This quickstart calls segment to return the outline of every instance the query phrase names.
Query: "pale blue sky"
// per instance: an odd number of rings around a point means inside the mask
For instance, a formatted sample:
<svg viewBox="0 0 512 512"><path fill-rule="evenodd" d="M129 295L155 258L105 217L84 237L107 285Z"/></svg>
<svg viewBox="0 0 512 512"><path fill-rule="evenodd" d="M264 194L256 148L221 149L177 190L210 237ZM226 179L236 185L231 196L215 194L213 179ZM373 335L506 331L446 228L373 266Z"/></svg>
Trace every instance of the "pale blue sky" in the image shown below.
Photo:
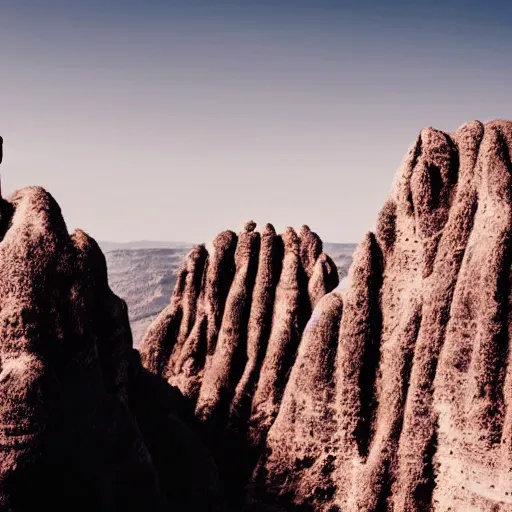
<svg viewBox="0 0 512 512"><path fill-rule="evenodd" d="M279 228L307 223L327 241L357 242L373 224L407 148L422 127L431 126L450 131L471 119L512 118L512 50L511 9L507 2L431 2L331 1L128 1L0 0L0 134L4 136L5 155L1 170L4 194L27 185L42 185L52 193L62 207L69 229L81 227L100 240L124 241L137 239L208 241L221 229L239 229L249 217L260 223L271 221Z"/></svg>

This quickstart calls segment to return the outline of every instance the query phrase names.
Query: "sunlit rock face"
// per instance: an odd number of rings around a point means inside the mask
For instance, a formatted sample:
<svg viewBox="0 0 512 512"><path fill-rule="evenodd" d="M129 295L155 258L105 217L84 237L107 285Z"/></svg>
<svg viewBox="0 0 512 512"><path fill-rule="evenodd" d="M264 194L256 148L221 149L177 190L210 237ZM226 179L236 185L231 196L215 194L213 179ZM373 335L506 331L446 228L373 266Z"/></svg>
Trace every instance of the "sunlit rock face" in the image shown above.
<svg viewBox="0 0 512 512"><path fill-rule="evenodd" d="M171 413L179 408L180 400L166 383L145 371L133 350L126 305L108 287L105 258L94 241L79 229L69 236L59 207L51 195L41 188L31 187L17 192L1 204L0 287L0 510L16 512L40 510L121 511L155 511L196 509L215 511L218 494L216 470L210 456L190 429L181 426ZM164 476L154 454L166 451L171 453ZM145 403L160 413L143 410L141 394ZM177 446L188 454L180 458ZM181 474L181 481L170 478Z"/></svg>
<svg viewBox="0 0 512 512"><path fill-rule="evenodd" d="M341 294L328 294L319 302L305 330L275 420L269 429L264 452L253 475L245 510L378 511L512 511L512 378L509 343L511 326L510 287L512 216L511 121L495 121L485 124L472 122L449 134L430 128L421 131L399 172L392 193L380 212L375 234L369 233L358 247L350 273L350 285Z"/></svg>
<svg viewBox="0 0 512 512"><path fill-rule="evenodd" d="M169 305L151 325L141 344L141 355L144 366L181 390L194 406L196 417L200 420L221 467L227 494L237 502L265 442L266 435L277 415L289 372L294 363L301 335L313 309L325 294L337 287L339 280L336 265L322 250L321 239L305 225L297 234L291 227L278 236L270 223L257 232L255 223L248 221L240 235L225 230L214 239L210 253L202 246L196 246L189 254L178 280Z"/></svg>

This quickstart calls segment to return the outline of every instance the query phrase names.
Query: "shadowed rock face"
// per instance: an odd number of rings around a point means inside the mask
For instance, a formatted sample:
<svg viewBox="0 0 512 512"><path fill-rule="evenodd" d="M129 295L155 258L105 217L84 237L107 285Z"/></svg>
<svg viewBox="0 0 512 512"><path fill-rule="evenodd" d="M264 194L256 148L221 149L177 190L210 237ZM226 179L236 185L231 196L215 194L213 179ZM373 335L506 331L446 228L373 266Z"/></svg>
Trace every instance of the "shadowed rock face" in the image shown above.
<svg viewBox="0 0 512 512"><path fill-rule="evenodd" d="M496 121L485 124L471 122L450 135L430 128L422 130L399 173L392 194L380 212L376 234L368 234L358 248L351 270L351 285L344 295L328 294L319 302L305 331L275 422L268 433L265 451L254 473L247 510L371 511L473 510L512 511L512 374L510 370L510 285L512 217L512 167L511 162L512 122Z"/></svg>
<svg viewBox="0 0 512 512"><path fill-rule="evenodd" d="M180 389L194 405L196 415L206 427L212 448L222 467L227 486L235 501L252 469L267 432L278 412L289 371L293 365L302 332L314 307L324 295L338 285L337 269L331 259L322 252L322 241L305 225L298 234L290 227L281 235L277 235L272 225L268 224L258 233L254 222L249 222L238 236L229 230L221 233L213 240L213 251L209 255L204 246L197 246L190 253L180 275L169 305L152 324L143 340L140 350L144 366Z"/></svg>
<svg viewBox="0 0 512 512"><path fill-rule="evenodd" d="M41 188L26 188L0 204L0 509L12 512L40 510L118 511L223 510L216 464L220 465L232 509L251 511L512 511L512 374L510 370L512 227L512 122L496 121L484 125L473 121L450 135L430 128L422 131L401 168L391 195L380 212L375 233L369 233L359 245L351 270L351 286L341 294L333 292L339 278L318 237L305 226L298 234L290 228L278 237L270 224L258 233L250 222L238 236L227 230L216 237L211 255L200 245L189 254L169 305L148 330L140 354L132 348L126 305L108 288L105 260L96 243L81 231L68 235L58 204Z"/></svg>
<svg viewBox="0 0 512 512"><path fill-rule="evenodd" d="M0 510L21 512L39 510L121 511L208 510L217 510L218 491L214 463L191 429L185 428L173 414L181 407L179 397L172 395L172 388L143 369L132 346L126 306L108 287L105 260L96 243L81 230L69 235L57 203L44 189L34 187L21 190L0 205L4 228L0 245L0 447ZM173 454L162 473L157 453Z"/></svg>

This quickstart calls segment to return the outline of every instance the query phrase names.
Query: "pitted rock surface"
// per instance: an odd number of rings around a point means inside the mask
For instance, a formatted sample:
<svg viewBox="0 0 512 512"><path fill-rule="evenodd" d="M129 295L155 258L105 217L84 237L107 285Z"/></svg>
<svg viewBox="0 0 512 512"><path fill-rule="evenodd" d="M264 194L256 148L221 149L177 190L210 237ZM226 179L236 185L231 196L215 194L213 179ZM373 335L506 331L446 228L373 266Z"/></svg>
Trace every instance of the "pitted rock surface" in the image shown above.
<svg viewBox="0 0 512 512"><path fill-rule="evenodd" d="M488 123L472 122L449 134L430 128L422 130L399 172L392 194L380 212L376 234L369 233L357 249L351 269L351 285L342 295L328 294L319 302L304 333L277 416L268 433L265 450L254 473L246 510L377 511L512 511L512 375L510 361L511 302L512 168L511 162L512 122L498 120Z"/></svg>
<svg viewBox="0 0 512 512"><path fill-rule="evenodd" d="M69 236L59 207L51 195L40 187L30 187L17 192L1 204L3 229L0 244L0 482L0 510L21 512L39 510L122 511L217 510L216 469L209 455L188 427L178 427L171 414L180 406L180 400L169 395L172 389L167 383L143 370L132 347L126 304L112 293L108 285L105 259L95 241L79 230ZM188 452L186 457L168 459L165 475L154 459L162 450L177 451L177 447ZM153 431L147 428L150 413L141 408L141 383L145 379L144 403L160 413L150 421ZM168 437L153 435L156 428Z"/></svg>
<svg viewBox="0 0 512 512"><path fill-rule="evenodd" d="M322 241L305 225L298 234L290 227L281 235L277 235L272 225L267 223L259 233L254 222L247 222L239 236L230 231L221 232L214 240L212 253L208 254L204 246L196 246L190 253L180 275L169 305L151 325L141 345L142 360L145 367L177 387L195 406L195 414L204 426L226 482L226 493L239 496L265 442L266 434L278 413L288 374L294 363L301 335L314 307L322 297L337 286L339 281L337 269L331 258L322 252Z"/></svg>

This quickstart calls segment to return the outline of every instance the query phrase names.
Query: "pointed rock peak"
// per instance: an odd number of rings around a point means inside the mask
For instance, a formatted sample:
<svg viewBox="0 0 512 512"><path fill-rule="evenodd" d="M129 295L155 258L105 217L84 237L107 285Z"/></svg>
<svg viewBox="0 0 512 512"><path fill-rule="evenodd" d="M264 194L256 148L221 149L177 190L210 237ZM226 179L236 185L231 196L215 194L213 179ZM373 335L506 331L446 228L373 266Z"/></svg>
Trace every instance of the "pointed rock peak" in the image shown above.
<svg viewBox="0 0 512 512"><path fill-rule="evenodd" d="M195 265L197 262L204 258L208 254L206 249L205 244L198 244L193 246L193 247L188 254L186 260L187 258L187 264Z"/></svg>
<svg viewBox="0 0 512 512"><path fill-rule="evenodd" d="M301 259L303 267L307 274L311 277L315 263L320 256L322 252L323 245L321 240L317 233L313 232L307 225L303 225L300 231L299 238L300 236L300 243Z"/></svg>
<svg viewBox="0 0 512 512"><path fill-rule="evenodd" d="M483 123L477 120L472 120L474 121L467 122L461 125L454 133L454 135L458 133L468 132L477 135L483 136L484 131L485 127Z"/></svg>
<svg viewBox="0 0 512 512"><path fill-rule="evenodd" d="M236 245L237 237L236 233L230 230L226 230L218 234L214 239L212 244L215 251L223 251L227 250L235 245Z"/></svg>
<svg viewBox="0 0 512 512"><path fill-rule="evenodd" d="M76 229L71 236L75 247L79 248L82 253L86 255L89 268L92 271L99 277L99 282L108 282L108 275L106 259L97 242L81 229Z"/></svg>
<svg viewBox="0 0 512 512"><path fill-rule="evenodd" d="M388 198L381 209L378 215L376 230L376 234L385 251L390 250L394 244L396 239L396 222L397 208L396 203L393 198Z"/></svg>
<svg viewBox="0 0 512 512"><path fill-rule="evenodd" d="M251 221L247 221L244 225L244 231L249 232L253 232L256 228L256 224L254 221L250 220Z"/></svg>
<svg viewBox="0 0 512 512"><path fill-rule="evenodd" d="M262 235L266 235L270 234L275 235L276 233L276 231L272 223L266 223L262 232Z"/></svg>
<svg viewBox="0 0 512 512"><path fill-rule="evenodd" d="M510 148L512 144L512 122L497 120L484 124L475 120L448 134L430 127L421 131L397 175L394 189L379 213L376 235L367 233L355 252L339 326L325 314L332 293L318 300L302 341L275 421L270 428L249 492L254 510L380 510L384 512L412 510L508 510L510 499L512 440L512 370L509 345L510 315L512 206Z"/></svg>
<svg viewBox="0 0 512 512"><path fill-rule="evenodd" d="M284 233L281 235L284 243L285 247L291 247L296 246L298 245L300 241L298 236L295 230L291 227L286 227Z"/></svg>
<svg viewBox="0 0 512 512"><path fill-rule="evenodd" d="M420 136L421 138L421 157L429 167L435 166L439 168L440 172L445 173L449 172L451 169L451 163L455 154L454 144L449 135L441 131L432 128L422 129Z"/></svg>
<svg viewBox="0 0 512 512"><path fill-rule="evenodd" d="M305 225L302 225L300 230L299 235L302 239L303 236L307 236L307 234L311 233L311 230L309 226L304 224Z"/></svg>
<svg viewBox="0 0 512 512"><path fill-rule="evenodd" d="M166 474L183 474L187 462L174 460L175 453L198 454L199 441L192 439L183 451L188 428L169 417L171 387L146 371L131 371L130 365L140 362L131 356L133 350L126 304L109 289L104 257L96 242L80 229L69 236L59 207L50 194L40 187L28 187L15 193L5 201L13 207L14 217L6 236L0 244L0 374L0 445L2 452L0 467L0 509L26 512L39 509L64 510L80 495L82 510L147 510L153 512L171 509L190 510L212 510L210 502L201 508L189 504L198 491L216 484L205 454L200 463L194 461L194 474L190 471L178 484L169 482ZM204 463L206 479L201 483L197 481L197 467ZM165 469L153 460L171 452ZM92 487L90 478L93 474L98 476Z"/></svg>
<svg viewBox="0 0 512 512"><path fill-rule="evenodd" d="M317 235L306 229L301 240L294 229L289 227L278 237L271 223L255 231L256 223L250 222L238 236L227 230L217 236L215 245L237 243L233 259L231 252L226 259L220 253L211 259L206 272L209 277L201 282L201 292L173 308L166 308L154 321L145 339L146 346L157 347L153 350L165 363L160 365L151 364L150 358L142 359L147 369L164 377L193 402L196 416L206 429L227 473L226 480L237 482L229 490L231 496L241 500L258 454L249 452L252 440L264 437L278 410L290 367L296 357L301 334L311 314L311 306L338 285L337 268L327 255L317 253ZM301 248L305 251L312 275L301 272ZM179 332L189 333L180 341ZM229 510L241 510L235 506Z"/></svg>

